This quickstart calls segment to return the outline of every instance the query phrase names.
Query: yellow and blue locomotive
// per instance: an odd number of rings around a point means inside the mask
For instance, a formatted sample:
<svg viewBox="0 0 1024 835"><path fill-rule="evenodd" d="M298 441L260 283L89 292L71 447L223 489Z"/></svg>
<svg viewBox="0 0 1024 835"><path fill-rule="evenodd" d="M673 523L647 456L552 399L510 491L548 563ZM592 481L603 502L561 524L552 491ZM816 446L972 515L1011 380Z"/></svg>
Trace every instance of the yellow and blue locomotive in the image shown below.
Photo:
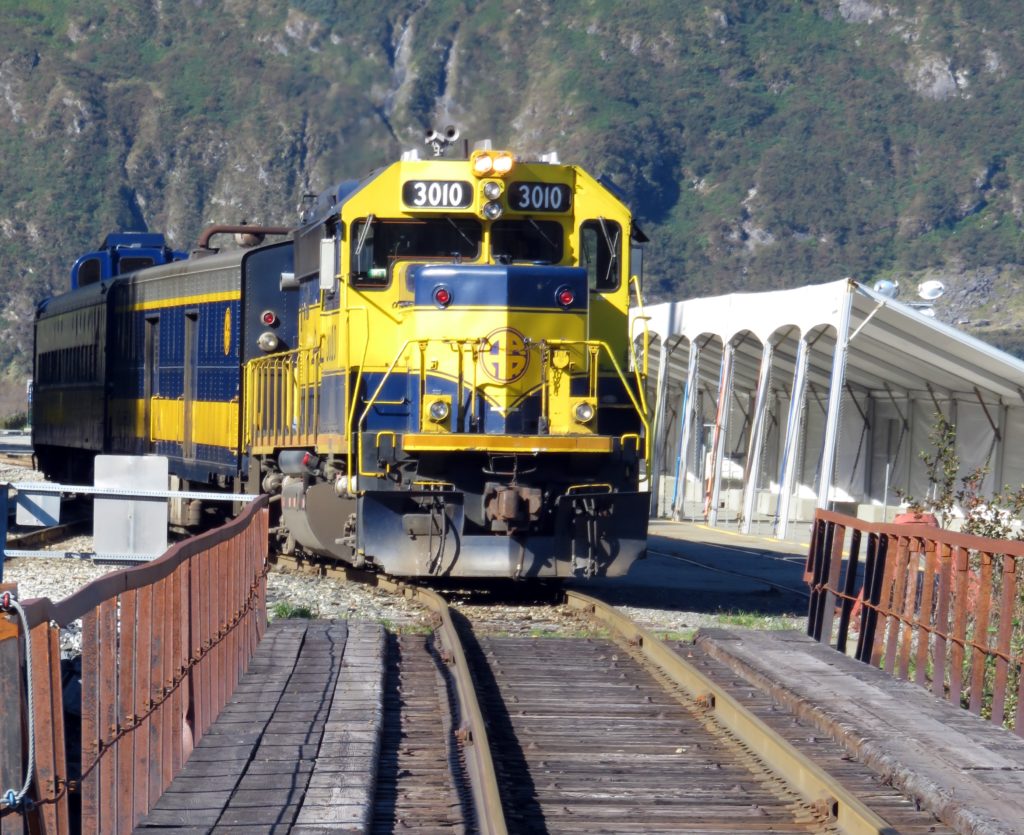
<svg viewBox="0 0 1024 835"><path fill-rule="evenodd" d="M628 309L639 268L638 232L626 207L613 191L578 167L484 148L457 158L418 159L415 153L360 180L343 182L305 206L299 225L278 242L209 255L209 239L191 256L125 274L111 274L43 304L38 313L34 407L35 451L47 474L65 476L70 461L86 466L80 451L164 454L181 486L270 492L280 509L275 529L285 551L295 549L407 577L561 577L623 574L645 552L649 496L637 488L649 442L641 374L644 364L630 339ZM194 501L179 521L196 524L203 512ZM70 351L89 360L62 364L57 355Z"/></svg>

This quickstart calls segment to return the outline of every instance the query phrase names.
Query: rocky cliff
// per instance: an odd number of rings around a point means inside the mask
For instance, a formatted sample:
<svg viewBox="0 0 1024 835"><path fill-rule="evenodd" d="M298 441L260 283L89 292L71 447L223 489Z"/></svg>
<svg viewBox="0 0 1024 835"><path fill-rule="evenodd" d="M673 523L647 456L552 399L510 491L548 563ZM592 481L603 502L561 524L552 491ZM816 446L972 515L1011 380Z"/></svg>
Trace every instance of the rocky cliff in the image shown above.
<svg viewBox="0 0 1024 835"><path fill-rule="evenodd" d="M992 0L749 0L713 3L511 0L386 0L373 6L353 0L26 1L0 8L0 365L8 369L20 398L30 348L32 311L37 300L66 286L69 263L116 228L163 230L184 249L209 222L292 223L302 195L392 160L403 148L420 146L423 128L455 123L471 138L489 137L524 154L551 151L610 175L624 188L652 242L646 261L649 294L657 298L792 286L850 275L859 279L898 278L905 288L940 274L952 290L938 306L940 316L1014 344L1023 248L1024 158L1018 121L1024 102L1024 48L1015 4Z"/></svg>

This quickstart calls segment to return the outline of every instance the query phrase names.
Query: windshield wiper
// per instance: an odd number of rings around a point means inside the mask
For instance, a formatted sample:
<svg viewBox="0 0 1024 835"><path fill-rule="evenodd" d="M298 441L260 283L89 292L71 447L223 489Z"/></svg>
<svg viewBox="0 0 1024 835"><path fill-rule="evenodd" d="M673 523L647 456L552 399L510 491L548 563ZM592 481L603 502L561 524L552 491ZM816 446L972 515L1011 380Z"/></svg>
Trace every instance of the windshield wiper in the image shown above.
<svg viewBox="0 0 1024 835"><path fill-rule="evenodd" d="M360 232L360 235L355 250L354 255L357 259L362 251L369 232L375 219L375 215L371 213L368 216Z"/></svg>
<svg viewBox="0 0 1024 835"><path fill-rule="evenodd" d="M457 232L470 247L474 247L475 245L472 239L469 238L465 233L455 222L451 217L446 215L445 218L448 222Z"/></svg>
<svg viewBox="0 0 1024 835"><path fill-rule="evenodd" d="M553 250L557 250L557 244L549 238L542 228L530 217L525 218L541 236L545 241Z"/></svg>
<svg viewBox="0 0 1024 835"><path fill-rule="evenodd" d="M613 273L613 268L617 267L618 257L618 240L620 232L617 229L613 240L608 230L606 221L604 217L599 217L598 220L607 246L609 250L609 260L605 278L606 283L611 283L614 278Z"/></svg>

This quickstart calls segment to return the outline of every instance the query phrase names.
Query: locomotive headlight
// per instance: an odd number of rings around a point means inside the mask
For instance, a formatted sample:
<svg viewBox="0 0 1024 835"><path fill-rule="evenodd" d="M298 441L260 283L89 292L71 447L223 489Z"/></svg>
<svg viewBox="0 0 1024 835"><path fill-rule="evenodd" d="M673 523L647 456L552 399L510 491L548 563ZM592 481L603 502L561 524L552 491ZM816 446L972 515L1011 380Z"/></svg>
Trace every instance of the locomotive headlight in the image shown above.
<svg viewBox="0 0 1024 835"><path fill-rule="evenodd" d="M441 400L437 400L430 404L429 411L431 419L437 422L445 420L450 413L450 405L445 401Z"/></svg>
<svg viewBox="0 0 1024 835"><path fill-rule="evenodd" d="M586 402L582 402L577 404L574 410L575 419L580 423L586 423L593 419L595 412L594 406L590 403Z"/></svg>
<svg viewBox="0 0 1024 835"><path fill-rule="evenodd" d="M504 190L504 185L502 182L493 180L485 183L483 187L483 193L485 198L490 201L497 200L502 194Z"/></svg>
<svg viewBox="0 0 1024 835"><path fill-rule="evenodd" d="M257 344L260 349L265 352L274 352L279 346L279 339L273 332L267 331L260 335L257 341Z"/></svg>
<svg viewBox="0 0 1024 835"><path fill-rule="evenodd" d="M504 176L512 170L514 163L514 158L512 154L505 152L500 152L494 157L493 170L496 176Z"/></svg>
<svg viewBox="0 0 1024 835"><path fill-rule="evenodd" d="M502 216L503 212L502 206L497 201L492 201L485 204L482 211L484 217L489 220L496 220Z"/></svg>
<svg viewBox="0 0 1024 835"><path fill-rule="evenodd" d="M486 176L492 172L494 168L494 157L488 152L475 152L471 160L472 171L475 176L480 177Z"/></svg>

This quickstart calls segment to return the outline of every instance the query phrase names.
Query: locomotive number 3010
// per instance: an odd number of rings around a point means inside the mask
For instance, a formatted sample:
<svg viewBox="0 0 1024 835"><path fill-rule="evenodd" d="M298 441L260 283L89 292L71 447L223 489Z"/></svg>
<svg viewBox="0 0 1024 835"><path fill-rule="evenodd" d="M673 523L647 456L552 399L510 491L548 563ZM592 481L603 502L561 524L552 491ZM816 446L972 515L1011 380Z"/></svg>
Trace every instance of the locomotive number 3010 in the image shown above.
<svg viewBox="0 0 1024 835"><path fill-rule="evenodd" d="M404 205L415 208L436 209L457 209L466 208L471 204L473 192L471 183L462 181L416 180L403 183L402 197Z"/></svg>
<svg viewBox="0 0 1024 835"><path fill-rule="evenodd" d="M514 182L509 187L508 198L510 209L517 211L544 212L565 212L569 210L571 205L571 188L564 184L558 184L535 182Z"/></svg>

